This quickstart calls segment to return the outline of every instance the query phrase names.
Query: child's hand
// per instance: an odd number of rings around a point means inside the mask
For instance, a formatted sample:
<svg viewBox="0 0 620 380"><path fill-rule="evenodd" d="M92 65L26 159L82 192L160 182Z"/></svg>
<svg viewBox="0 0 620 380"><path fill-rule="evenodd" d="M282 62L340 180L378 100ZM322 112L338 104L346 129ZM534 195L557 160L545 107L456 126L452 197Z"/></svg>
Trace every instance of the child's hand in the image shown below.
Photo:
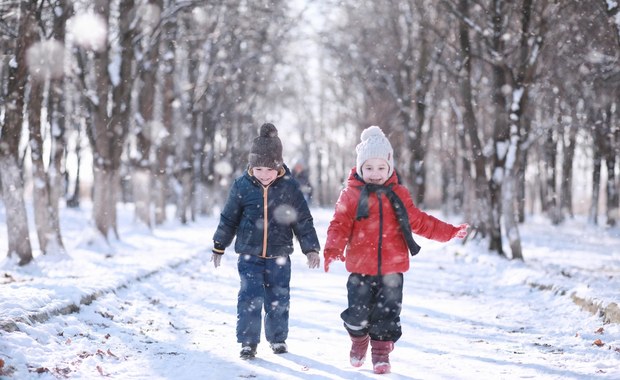
<svg viewBox="0 0 620 380"><path fill-rule="evenodd" d="M313 252L309 252L306 254L308 267L312 269L314 268L318 268L320 264L320 257L318 253L319 252L311 251Z"/></svg>
<svg viewBox="0 0 620 380"><path fill-rule="evenodd" d="M213 251L210 261L214 263L214 267L217 268L220 266L222 256L224 255L222 254L214 252Z"/></svg>
<svg viewBox="0 0 620 380"><path fill-rule="evenodd" d="M457 231L454 235L453 237L460 238L465 238L467 235L467 230L469 227L470 226L466 223L465 223L458 226L457 225L458 230Z"/></svg>

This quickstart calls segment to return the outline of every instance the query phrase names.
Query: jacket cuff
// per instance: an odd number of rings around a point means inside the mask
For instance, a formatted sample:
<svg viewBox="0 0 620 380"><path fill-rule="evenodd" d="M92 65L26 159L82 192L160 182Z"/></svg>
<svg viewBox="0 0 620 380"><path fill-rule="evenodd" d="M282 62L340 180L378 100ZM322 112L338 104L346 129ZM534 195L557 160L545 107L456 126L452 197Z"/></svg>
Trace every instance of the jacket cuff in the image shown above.
<svg viewBox="0 0 620 380"><path fill-rule="evenodd" d="M218 242L214 242L214 245L212 250L214 253L223 254L224 254L225 250L225 246L224 246Z"/></svg>

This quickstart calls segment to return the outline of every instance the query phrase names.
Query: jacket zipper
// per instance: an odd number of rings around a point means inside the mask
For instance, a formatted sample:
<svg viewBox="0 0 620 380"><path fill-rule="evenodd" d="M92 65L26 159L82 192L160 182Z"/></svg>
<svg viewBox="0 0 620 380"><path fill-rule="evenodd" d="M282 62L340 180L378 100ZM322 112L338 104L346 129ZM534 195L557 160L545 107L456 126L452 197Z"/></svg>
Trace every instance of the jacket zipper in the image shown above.
<svg viewBox="0 0 620 380"><path fill-rule="evenodd" d="M378 252L378 275L380 276L382 272L382 239L383 235L382 233L383 225L383 221L382 202L381 195L378 191L376 194L377 196L379 207L379 229Z"/></svg>
<svg viewBox="0 0 620 380"><path fill-rule="evenodd" d="M264 219L263 240L262 258L266 258L267 256L267 248L268 226L268 185L267 187L263 186L263 199L264 216L263 214Z"/></svg>

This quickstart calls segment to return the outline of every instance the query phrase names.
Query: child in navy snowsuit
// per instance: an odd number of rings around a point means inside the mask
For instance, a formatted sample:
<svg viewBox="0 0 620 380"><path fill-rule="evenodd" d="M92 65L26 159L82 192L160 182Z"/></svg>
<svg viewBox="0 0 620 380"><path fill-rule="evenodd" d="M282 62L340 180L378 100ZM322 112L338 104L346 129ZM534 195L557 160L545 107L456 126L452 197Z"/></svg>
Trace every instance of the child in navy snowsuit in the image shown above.
<svg viewBox="0 0 620 380"><path fill-rule="evenodd" d="M289 255L294 251L293 236L298 239L302 252L306 254L309 268L318 268L320 264L319 250L320 246L309 208L299 185L282 161L282 146L276 128L273 124L267 123L261 126L260 135L254 139L249 157L249 165L247 171L233 182L213 240L214 245L212 259L216 268L220 265L221 257L236 235L235 250L239 255L237 264L240 280L237 307L237 340L242 346L240 356L244 359L254 358L260 340L263 308L265 312L265 336L274 353L287 353L286 339L288 335L291 265Z"/></svg>
<svg viewBox="0 0 620 380"><path fill-rule="evenodd" d="M409 253L416 254L420 248L413 239L412 232L433 240L444 242L456 237L461 238L466 236L468 224L453 226L421 211L415 206L407 189L400 182L394 168L392 146L379 127L372 126L362 132L361 141L356 148L357 156L356 167L351 170L346 186L341 192L335 208L335 212L327 232L327 239L324 250L326 273L333 261L340 260L345 262L350 275L347 283L348 308L340 314L352 342L350 354L350 363L357 368L363 364L370 343L374 373L379 374L390 373L389 355L401 334L400 315L403 293L403 273L409 269Z"/></svg>

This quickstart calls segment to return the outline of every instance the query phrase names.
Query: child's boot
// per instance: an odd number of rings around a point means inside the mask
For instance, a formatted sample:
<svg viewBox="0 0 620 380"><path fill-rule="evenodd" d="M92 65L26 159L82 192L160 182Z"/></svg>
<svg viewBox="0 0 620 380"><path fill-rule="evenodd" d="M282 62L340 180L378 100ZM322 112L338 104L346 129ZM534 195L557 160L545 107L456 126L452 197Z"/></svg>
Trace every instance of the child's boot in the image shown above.
<svg viewBox="0 0 620 380"><path fill-rule="evenodd" d="M391 341L383 341L371 340L371 351L373 366L374 373L379 374L383 374L390 373L391 367L389 360L389 353L394 349L394 343Z"/></svg>
<svg viewBox="0 0 620 380"><path fill-rule="evenodd" d="M255 344L243 344L242 347L240 354L240 358L245 360L249 359L253 359L255 357L257 349L257 345Z"/></svg>
<svg viewBox="0 0 620 380"><path fill-rule="evenodd" d="M275 343L271 343L270 346L275 354L280 354L287 353L288 351L287 344L284 342L277 342Z"/></svg>
<svg viewBox="0 0 620 380"><path fill-rule="evenodd" d="M359 367L363 365L366 355L370 339L368 335L360 336L356 336L350 335L352 343L350 354L350 362L353 367Z"/></svg>

